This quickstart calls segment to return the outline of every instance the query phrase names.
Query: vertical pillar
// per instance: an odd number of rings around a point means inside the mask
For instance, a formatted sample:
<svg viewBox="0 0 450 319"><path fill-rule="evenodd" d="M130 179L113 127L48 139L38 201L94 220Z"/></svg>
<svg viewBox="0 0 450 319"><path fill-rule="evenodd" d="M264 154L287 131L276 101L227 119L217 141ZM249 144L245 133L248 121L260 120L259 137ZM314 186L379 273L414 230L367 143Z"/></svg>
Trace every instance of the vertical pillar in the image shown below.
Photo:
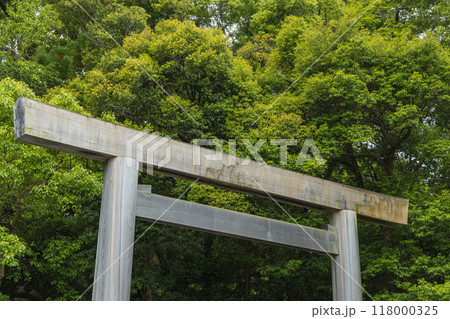
<svg viewBox="0 0 450 319"><path fill-rule="evenodd" d="M138 174L137 160L126 157L116 157L107 160L104 177L97 248L95 271L92 300L97 301L101 300L112 301L129 300L130 295L133 248L135 225L135 212L137 192Z"/></svg>
<svg viewBox="0 0 450 319"><path fill-rule="evenodd" d="M361 276L360 270L359 247L358 241L357 218L356 212L348 210L343 210L337 212L331 213L331 224L337 228L339 243L339 254L333 257L332 263L333 297L334 301L358 301L362 300Z"/></svg>

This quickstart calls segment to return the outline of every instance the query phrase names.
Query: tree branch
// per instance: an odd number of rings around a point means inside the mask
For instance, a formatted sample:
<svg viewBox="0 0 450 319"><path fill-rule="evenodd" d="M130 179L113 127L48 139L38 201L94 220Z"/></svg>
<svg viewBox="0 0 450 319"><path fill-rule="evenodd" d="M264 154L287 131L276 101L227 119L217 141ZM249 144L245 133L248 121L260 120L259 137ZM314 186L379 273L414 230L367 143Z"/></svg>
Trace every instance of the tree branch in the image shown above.
<svg viewBox="0 0 450 319"><path fill-rule="evenodd" d="M22 57L11 48L6 46L2 47L1 46L0 50L4 51L10 54L17 60L21 60Z"/></svg>

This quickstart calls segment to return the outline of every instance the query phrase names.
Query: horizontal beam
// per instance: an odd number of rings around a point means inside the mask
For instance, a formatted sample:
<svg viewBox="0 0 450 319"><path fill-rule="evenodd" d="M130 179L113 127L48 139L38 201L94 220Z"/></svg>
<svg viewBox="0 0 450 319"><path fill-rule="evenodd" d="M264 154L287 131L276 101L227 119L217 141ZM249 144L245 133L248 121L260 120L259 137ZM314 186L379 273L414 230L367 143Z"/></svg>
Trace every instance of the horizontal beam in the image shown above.
<svg viewBox="0 0 450 319"><path fill-rule="evenodd" d="M138 220L150 221L168 225L184 227L190 229L237 238L244 239L304 250L337 255L338 251L337 231L329 224L329 230L318 229L242 213L162 196L148 193L139 189L137 199L136 216Z"/></svg>
<svg viewBox="0 0 450 319"><path fill-rule="evenodd" d="M15 134L16 140L75 154L94 159L103 160L118 156L134 157L144 165L152 167L160 173L192 180L199 178L199 182L265 197L269 194L275 199L282 202L334 213L340 210L351 210L356 212L360 219L390 225L407 224L408 210L408 200L402 199L344 185L252 161L248 162L241 158L158 136L75 113L26 98L19 98L15 104ZM208 160L205 155L215 154L216 158L222 156L221 160ZM155 165L166 160L162 168ZM152 150L152 156L148 156L148 150ZM168 161L168 151L171 155Z"/></svg>

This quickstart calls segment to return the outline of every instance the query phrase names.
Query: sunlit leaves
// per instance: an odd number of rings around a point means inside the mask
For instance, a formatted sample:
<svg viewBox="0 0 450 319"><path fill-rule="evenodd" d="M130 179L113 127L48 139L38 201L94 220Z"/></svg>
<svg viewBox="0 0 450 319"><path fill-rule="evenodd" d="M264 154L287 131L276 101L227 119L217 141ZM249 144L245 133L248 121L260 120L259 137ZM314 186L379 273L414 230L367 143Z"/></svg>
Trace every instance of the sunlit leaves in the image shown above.
<svg viewBox="0 0 450 319"><path fill-rule="evenodd" d="M15 235L9 234L7 228L0 226L0 265L3 265L11 267L18 266L20 258L24 255L26 247L25 243L24 243Z"/></svg>

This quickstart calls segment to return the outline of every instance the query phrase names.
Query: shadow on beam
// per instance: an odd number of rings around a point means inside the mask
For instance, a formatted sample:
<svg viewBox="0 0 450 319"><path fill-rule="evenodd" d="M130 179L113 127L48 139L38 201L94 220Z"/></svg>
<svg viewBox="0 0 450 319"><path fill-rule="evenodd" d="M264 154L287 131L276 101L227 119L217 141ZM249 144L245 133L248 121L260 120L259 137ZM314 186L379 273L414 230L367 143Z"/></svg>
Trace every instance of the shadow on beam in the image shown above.
<svg viewBox="0 0 450 319"><path fill-rule="evenodd" d="M152 194L140 187L137 196L136 216L137 220L150 221L168 225L184 227L190 229L237 238L272 244L286 247L335 255L338 254L338 237L334 227L329 225L327 230L318 229L281 221L209 206Z"/></svg>

